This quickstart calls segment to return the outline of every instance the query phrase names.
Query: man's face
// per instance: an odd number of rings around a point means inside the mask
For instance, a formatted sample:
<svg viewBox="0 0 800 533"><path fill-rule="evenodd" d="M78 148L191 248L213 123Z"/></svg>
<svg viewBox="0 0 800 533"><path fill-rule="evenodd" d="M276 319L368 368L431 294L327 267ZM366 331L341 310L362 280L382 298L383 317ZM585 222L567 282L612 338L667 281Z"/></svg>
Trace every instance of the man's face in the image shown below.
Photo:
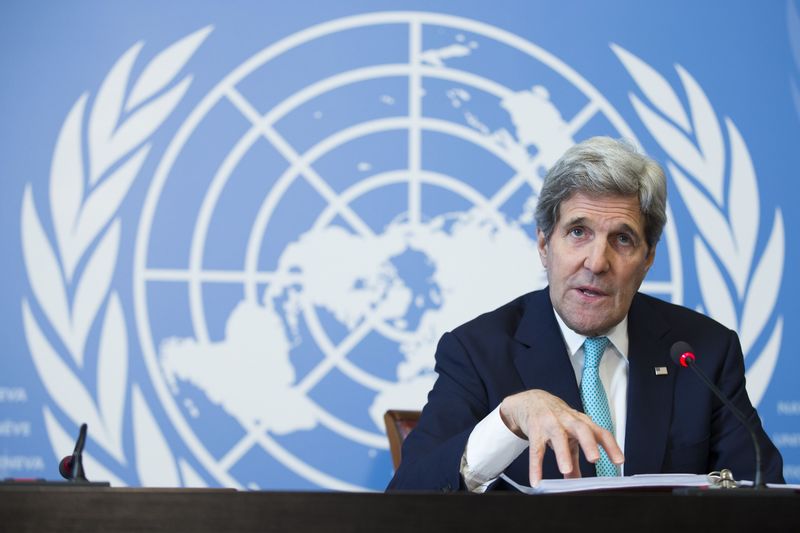
<svg viewBox="0 0 800 533"><path fill-rule="evenodd" d="M558 220L548 242L542 232L538 231L538 247L540 256L547 273L551 301L556 311L570 329L587 336L601 335L617 324L626 316L633 298L654 259L655 248L649 249L645 241L644 220L637 197L613 196L591 196L578 192L561 204Z"/></svg>

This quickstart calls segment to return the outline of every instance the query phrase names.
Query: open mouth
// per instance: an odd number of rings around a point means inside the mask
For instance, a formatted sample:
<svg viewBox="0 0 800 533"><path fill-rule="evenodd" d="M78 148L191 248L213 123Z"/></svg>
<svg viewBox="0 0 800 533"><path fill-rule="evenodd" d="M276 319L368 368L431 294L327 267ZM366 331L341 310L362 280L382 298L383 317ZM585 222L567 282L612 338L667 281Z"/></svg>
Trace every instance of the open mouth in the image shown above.
<svg viewBox="0 0 800 533"><path fill-rule="evenodd" d="M589 288L579 288L578 291L580 292L584 295L590 297L598 297L605 296L605 293Z"/></svg>

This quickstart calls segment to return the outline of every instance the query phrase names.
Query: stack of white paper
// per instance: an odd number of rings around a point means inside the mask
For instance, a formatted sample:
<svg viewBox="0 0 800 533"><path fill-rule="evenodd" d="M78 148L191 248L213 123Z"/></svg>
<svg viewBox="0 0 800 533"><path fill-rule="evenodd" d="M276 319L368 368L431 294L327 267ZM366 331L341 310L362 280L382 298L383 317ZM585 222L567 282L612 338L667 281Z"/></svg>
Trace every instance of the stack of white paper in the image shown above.
<svg viewBox="0 0 800 533"><path fill-rule="evenodd" d="M545 494L588 491L655 487L708 487L710 484L707 475L687 474L646 474L618 477L594 477L571 479L546 479L541 481L537 487L531 487L518 484L503 473L500 477L521 492L529 494Z"/></svg>

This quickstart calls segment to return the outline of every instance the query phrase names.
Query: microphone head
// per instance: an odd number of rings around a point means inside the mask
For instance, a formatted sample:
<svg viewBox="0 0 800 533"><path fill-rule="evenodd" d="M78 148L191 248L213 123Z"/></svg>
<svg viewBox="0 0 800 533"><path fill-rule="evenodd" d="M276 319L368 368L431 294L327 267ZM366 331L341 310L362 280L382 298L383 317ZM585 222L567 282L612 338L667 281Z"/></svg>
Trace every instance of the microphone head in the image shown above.
<svg viewBox="0 0 800 533"><path fill-rule="evenodd" d="M672 345L670 352L671 358L675 364L685 367L688 367L690 363L694 363L696 358L692 347L687 343L683 341L678 341Z"/></svg>
<svg viewBox="0 0 800 533"><path fill-rule="evenodd" d="M73 455L68 455L63 458L59 463L59 472L62 477L68 480L73 480Z"/></svg>

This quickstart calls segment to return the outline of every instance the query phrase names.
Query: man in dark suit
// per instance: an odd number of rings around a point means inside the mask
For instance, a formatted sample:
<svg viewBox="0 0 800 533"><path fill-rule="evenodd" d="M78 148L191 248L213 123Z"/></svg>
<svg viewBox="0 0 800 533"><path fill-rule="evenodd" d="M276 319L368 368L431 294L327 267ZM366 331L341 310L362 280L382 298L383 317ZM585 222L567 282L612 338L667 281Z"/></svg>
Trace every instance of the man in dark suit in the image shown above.
<svg viewBox="0 0 800 533"><path fill-rule="evenodd" d="M543 478L670 472L704 473L729 467L738 478L753 479L754 467L752 444L747 431L695 376L670 362L670 347L677 341L686 341L696 349L699 365L747 417L761 442L766 481L782 482L782 459L764 432L745 390L743 354L736 333L701 314L636 292L654 260L656 246L666 221L666 179L660 166L625 143L597 137L570 148L545 176L536 212L538 248L548 278L549 288L524 295L443 335L436 352L437 379L417 426L403 445L403 460L388 489L484 491L505 486L501 473L521 484L536 484Z"/></svg>

